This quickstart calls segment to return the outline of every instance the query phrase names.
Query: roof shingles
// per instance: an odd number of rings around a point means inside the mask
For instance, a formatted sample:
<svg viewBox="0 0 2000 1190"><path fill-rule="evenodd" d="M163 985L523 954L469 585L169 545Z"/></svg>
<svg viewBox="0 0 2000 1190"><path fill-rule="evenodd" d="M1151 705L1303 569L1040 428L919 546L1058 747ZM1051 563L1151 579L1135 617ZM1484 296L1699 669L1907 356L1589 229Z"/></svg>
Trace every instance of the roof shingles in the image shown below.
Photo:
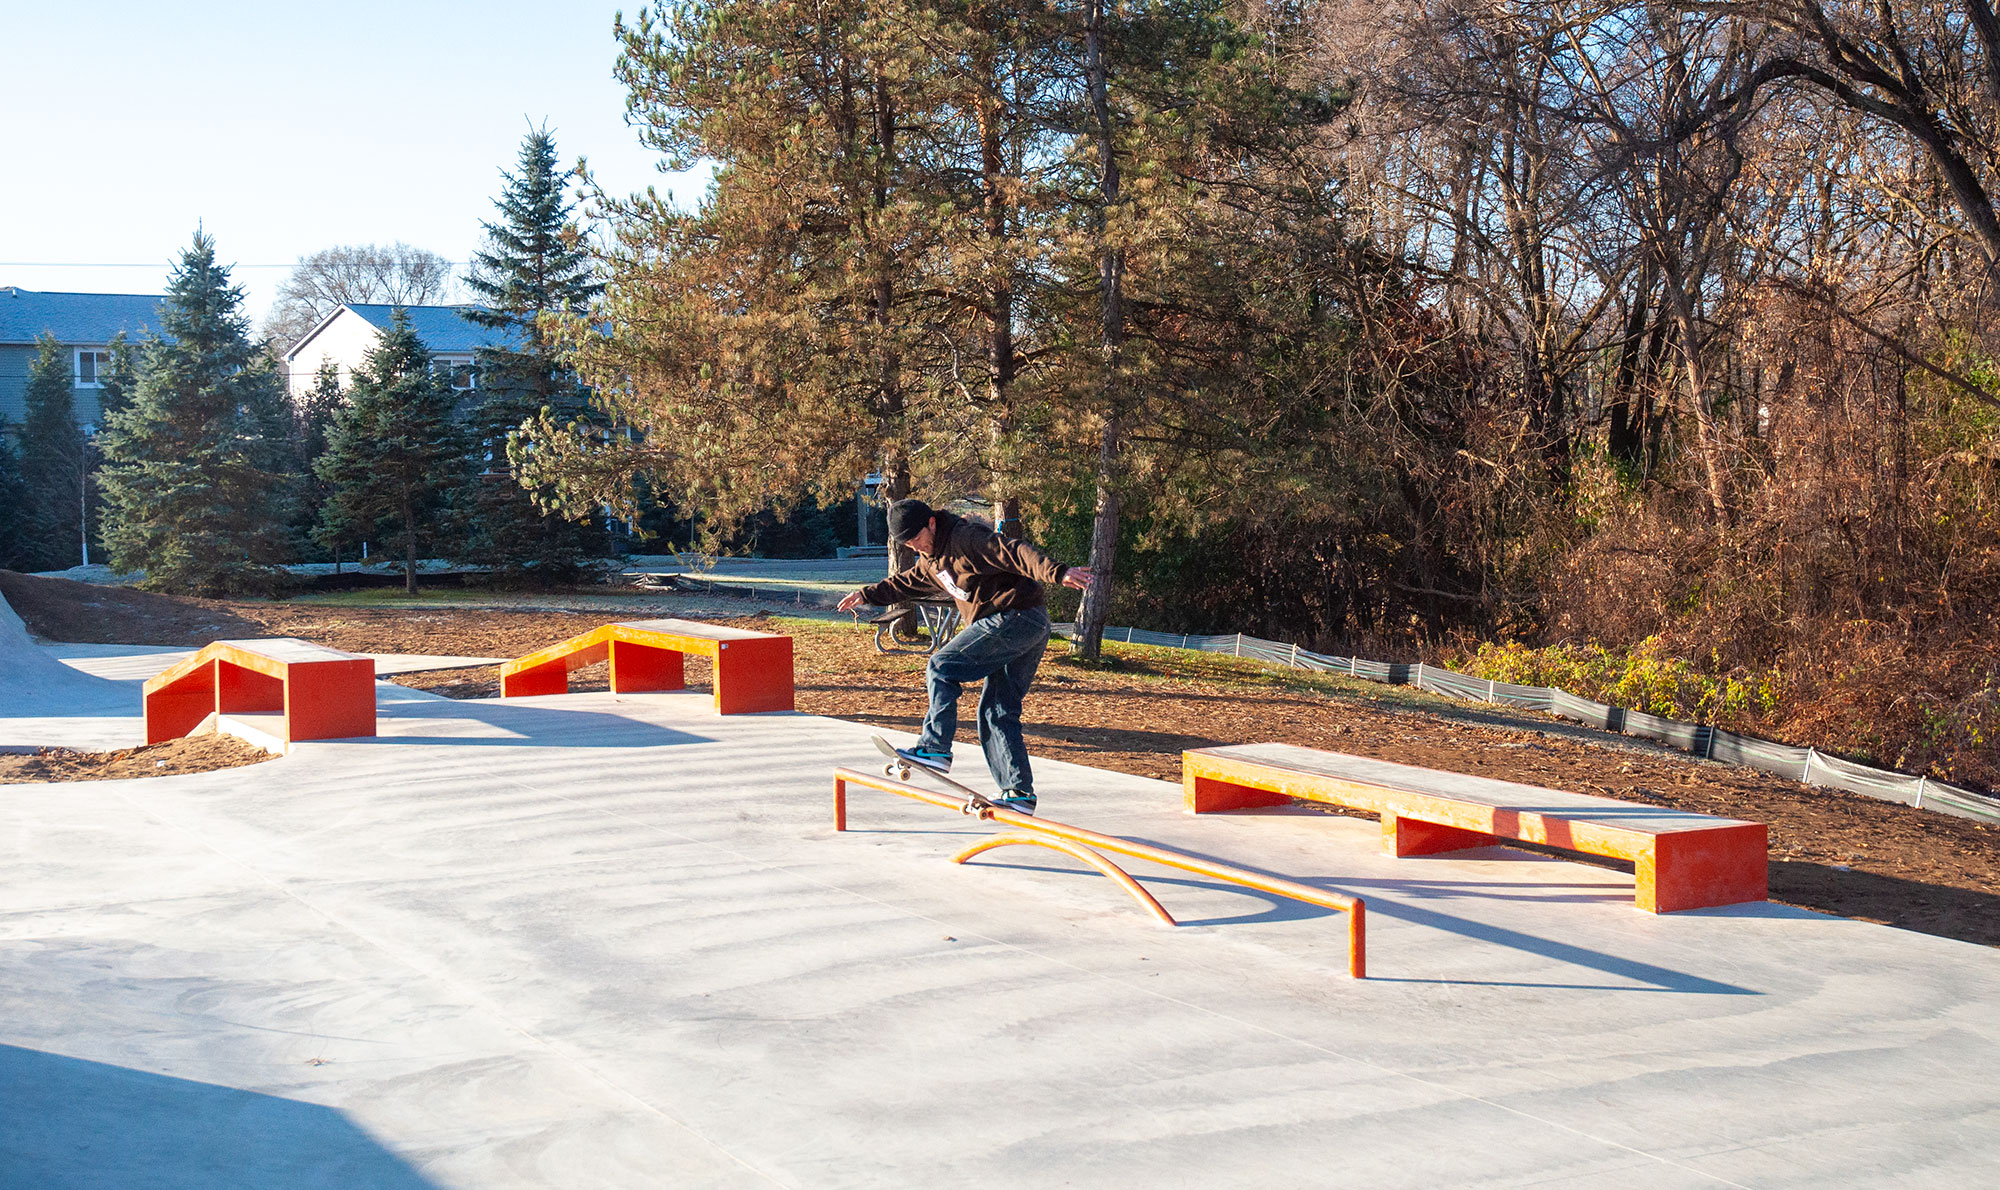
<svg viewBox="0 0 2000 1190"><path fill-rule="evenodd" d="M486 328L464 317L461 311L477 308L470 306L402 306L418 338L431 353L438 354L470 353L483 348L503 348L510 345L512 337L506 330ZM396 306L387 304L350 304L346 307L383 331L389 328Z"/></svg>
<svg viewBox="0 0 2000 1190"><path fill-rule="evenodd" d="M38 292L8 286L0 288L0 345L30 345L43 333L52 335L58 342L73 345L106 344L120 331L135 339L148 330L158 332L160 322L158 309L163 297L156 295Z"/></svg>

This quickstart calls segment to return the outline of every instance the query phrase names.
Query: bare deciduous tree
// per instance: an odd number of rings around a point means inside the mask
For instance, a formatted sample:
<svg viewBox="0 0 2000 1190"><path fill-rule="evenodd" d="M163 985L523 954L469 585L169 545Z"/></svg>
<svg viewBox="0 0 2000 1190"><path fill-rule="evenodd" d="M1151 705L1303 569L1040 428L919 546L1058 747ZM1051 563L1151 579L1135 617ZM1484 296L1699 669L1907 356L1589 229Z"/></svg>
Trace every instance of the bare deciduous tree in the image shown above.
<svg viewBox="0 0 2000 1190"><path fill-rule="evenodd" d="M338 245L301 257L283 284L262 329L265 337L277 351L290 347L340 305L350 303L383 303L408 306L437 303L450 292L454 279L452 262L435 253L400 242L389 245Z"/></svg>
<svg viewBox="0 0 2000 1190"><path fill-rule="evenodd" d="M1996 270L2000 265L2000 94L2000 14L1989 0L1685 0L1684 9L1724 12L1749 25L1768 27L1774 34L1760 63L1733 97L1743 101L1775 83L1802 84L1831 96L1849 109L1900 130L1932 163L1966 224Z"/></svg>

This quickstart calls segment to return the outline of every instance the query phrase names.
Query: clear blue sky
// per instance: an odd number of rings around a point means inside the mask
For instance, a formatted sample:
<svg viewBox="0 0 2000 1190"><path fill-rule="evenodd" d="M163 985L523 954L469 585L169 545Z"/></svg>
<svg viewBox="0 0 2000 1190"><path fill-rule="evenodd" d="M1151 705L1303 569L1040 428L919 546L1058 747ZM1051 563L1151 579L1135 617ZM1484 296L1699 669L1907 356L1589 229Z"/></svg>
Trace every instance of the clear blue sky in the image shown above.
<svg viewBox="0 0 2000 1190"><path fill-rule="evenodd" d="M691 205L704 180L662 175L623 120L623 93L613 79L613 12L640 7L587 0L414 0L307 5L195 0L185 3L41 0L9 7L0 90L8 164L0 182L0 282L37 290L159 292L171 262L202 223L248 293L245 312L261 320L286 267L304 254L337 244L404 241L459 261L469 258L529 123L548 122L566 165L581 154L609 188L622 192L657 184ZM138 268L51 267L17 262L141 264Z"/></svg>

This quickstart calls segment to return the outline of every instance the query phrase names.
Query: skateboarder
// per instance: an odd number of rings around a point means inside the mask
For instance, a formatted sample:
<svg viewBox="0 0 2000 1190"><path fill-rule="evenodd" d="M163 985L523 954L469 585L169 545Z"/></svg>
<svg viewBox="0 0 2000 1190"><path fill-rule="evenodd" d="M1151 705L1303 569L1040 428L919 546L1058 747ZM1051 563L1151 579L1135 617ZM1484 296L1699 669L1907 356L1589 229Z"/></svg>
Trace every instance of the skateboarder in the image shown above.
<svg viewBox="0 0 2000 1190"><path fill-rule="evenodd" d="M844 612L863 604L886 605L922 597L941 587L954 599L964 628L930 657L927 669L929 706L917 746L896 752L912 763L948 773L957 725L957 703L964 684L984 680L978 711L978 736L1005 808L1032 815L1036 806L1032 772L1020 725L1021 703L1037 671L1050 631L1042 583L1055 582L1081 591L1094 578L1089 568L1060 565L1034 546L1004 538L983 525L933 508L919 499L903 499L890 504L888 522L891 544L906 544L918 554L914 564L889 578L846 595L837 607Z"/></svg>

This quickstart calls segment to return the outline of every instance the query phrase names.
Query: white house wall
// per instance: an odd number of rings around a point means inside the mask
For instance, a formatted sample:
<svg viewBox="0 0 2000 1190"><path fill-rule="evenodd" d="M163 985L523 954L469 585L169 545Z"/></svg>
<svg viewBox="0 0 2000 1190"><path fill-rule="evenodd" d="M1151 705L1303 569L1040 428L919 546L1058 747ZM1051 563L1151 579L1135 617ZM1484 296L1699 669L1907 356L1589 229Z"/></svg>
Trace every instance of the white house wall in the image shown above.
<svg viewBox="0 0 2000 1190"><path fill-rule="evenodd" d="M351 383L354 372L362 365L366 357L380 342L380 331L362 316L344 308L323 325L320 330L288 357L290 391L295 398L312 389L318 371L324 361L331 360L340 368L340 382L344 388Z"/></svg>

